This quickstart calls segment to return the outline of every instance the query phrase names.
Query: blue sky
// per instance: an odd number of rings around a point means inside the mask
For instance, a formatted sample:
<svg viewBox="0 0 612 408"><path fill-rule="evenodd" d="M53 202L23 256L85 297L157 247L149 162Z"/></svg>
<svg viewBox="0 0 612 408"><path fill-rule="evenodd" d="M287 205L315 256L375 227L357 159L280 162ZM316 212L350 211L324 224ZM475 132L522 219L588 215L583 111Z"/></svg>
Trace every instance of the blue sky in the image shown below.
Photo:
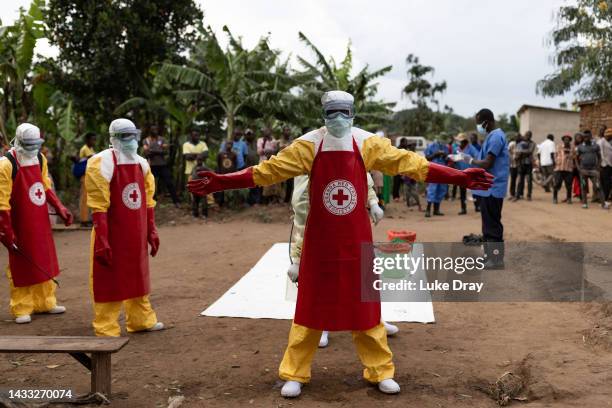
<svg viewBox="0 0 612 408"><path fill-rule="evenodd" d="M393 64L393 70L380 80L379 99L397 102L397 110L411 105L400 91L407 82L405 59L410 52L419 56L422 63L435 66L435 81L446 80L449 88L440 101L463 115L471 115L482 107L489 107L496 113L515 113L523 103L557 107L560 102L572 102L574 98L572 94L547 99L535 94L535 82L554 70L549 60L554 50L545 42L555 25L554 13L567 1L561 0L454 0L394 0L333 0L286 1L258 0L208 0L199 2L204 10L204 21L223 37L221 27L226 23L235 35L242 36L245 44L251 46L262 36L270 32L272 46L281 50L287 55L312 57L298 39L298 31L303 31L325 54L339 60L343 58L349 38L352 43L356 70L367 64L374 69ZM28 7L28 0L3 0L0 16L4 25L16 18L18 6ZM51 56L57 52L42 42L37 51Z"/></svg>

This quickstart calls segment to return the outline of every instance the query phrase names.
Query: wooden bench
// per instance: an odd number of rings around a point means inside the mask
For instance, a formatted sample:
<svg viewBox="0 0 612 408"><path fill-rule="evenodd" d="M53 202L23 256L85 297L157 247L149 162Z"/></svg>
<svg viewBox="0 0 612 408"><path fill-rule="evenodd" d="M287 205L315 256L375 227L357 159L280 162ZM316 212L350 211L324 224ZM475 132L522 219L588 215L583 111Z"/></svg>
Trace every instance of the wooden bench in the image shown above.
<svg viewBox="0 0 612 408"><path fill-rule="evenodd" d="M81 336L0 336L0 353L68 353L91 372L91 393L99 392L109 398L111 393L111 354L117 352L128 343L129 337L103 337ZM91 353L91 357L85 353Z"/></svg>

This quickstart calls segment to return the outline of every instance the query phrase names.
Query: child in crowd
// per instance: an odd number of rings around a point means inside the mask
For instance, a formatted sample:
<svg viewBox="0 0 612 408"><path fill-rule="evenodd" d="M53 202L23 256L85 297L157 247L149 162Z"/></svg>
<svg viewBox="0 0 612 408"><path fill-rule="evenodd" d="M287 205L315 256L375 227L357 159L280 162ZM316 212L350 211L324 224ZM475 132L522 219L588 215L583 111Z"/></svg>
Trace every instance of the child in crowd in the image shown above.
<svg viewBox="0 0 612 408"><path fill-rule="evenodd" d="M203 197L192 194L192 213L193 217L198 218L200 217L200 203L202 206L202 218L206 219L208 216L208 206L207 197ZM199 154L196 158L196 164L193 169L190 180L195 180L199 179L198 172L207 171L211 170L205 165L204 160L204 154Z"/></svg>

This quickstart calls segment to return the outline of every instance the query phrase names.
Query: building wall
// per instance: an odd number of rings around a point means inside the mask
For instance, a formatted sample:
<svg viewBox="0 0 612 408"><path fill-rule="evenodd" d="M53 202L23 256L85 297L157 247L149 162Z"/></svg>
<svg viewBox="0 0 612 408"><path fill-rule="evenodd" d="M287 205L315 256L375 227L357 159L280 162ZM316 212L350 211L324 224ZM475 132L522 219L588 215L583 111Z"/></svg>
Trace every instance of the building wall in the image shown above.
<svg viewBox="0 0 612 408"><path fill-rule="evenodd" d="M590 129L595 135L602 124L608 127L612 127L612 101L601 101L582 105L580 107L580 129L585 130Z"/></svg>
<svg viewBox="0 0 612 408"><path fill-rule="evenodd" d="M520 133L524 134L530 129L533 135L532 140L538 144L545 140L546 137L549 133L555 135L555 140L559 141L564 134L573 134L579 131L580 123L580 112L552 110L535 108L529 108L522 111L519 117L520 121Z"/></svg>

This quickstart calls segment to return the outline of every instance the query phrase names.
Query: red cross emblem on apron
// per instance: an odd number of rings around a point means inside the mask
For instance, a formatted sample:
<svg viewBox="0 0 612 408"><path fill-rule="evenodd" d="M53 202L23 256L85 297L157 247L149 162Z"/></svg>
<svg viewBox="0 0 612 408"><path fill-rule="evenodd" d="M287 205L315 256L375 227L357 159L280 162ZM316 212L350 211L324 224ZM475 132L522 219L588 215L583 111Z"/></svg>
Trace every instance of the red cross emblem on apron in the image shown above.
<svg viewBox="0 0 612 408"><path fill-rule="evenodd" d="M366 206L367 198L367 182L365 165L354 139L352 151L322 151L323 141L319 147L312 166L309 189L310 209L305 230L303 249L300 265L298 295L294 322L317 330L367 330L380 323L380 305L378 293L373 293L372 253L371 252L372 234ZM363 267L369 273L361 273Z"/></svg>

